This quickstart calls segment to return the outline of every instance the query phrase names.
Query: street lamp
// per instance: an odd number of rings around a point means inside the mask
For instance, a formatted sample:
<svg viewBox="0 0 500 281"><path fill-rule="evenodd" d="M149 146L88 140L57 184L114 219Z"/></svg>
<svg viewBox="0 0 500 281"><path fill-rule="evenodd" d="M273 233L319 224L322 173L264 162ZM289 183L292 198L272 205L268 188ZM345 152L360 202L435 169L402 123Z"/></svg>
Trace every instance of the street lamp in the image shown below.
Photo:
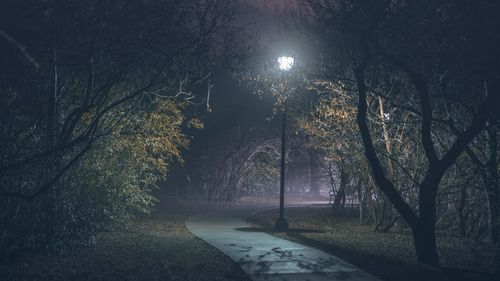
<svg viewBox="0 0 500 281"><path fill-rule="evenodd" d="M291 70L294 64L294 59L295 58L286 56L282 56L278 58L278 63L279 69L283 71L287 71Z"/></svg>
<svg viewBox="0 0 500 281"><path fill-rule="evenodd" d="M286 99L283 105L282 117L281 136L281 148L280 171L280 213L275 223L275 228L279 230L284 230L288 229L288 223L284 216L284 201L285 183L284 185L285 177L285 168L286 146ZM282 56L278 58L278 66L281 71L290 71L294 64L294 57Z"/></svg>

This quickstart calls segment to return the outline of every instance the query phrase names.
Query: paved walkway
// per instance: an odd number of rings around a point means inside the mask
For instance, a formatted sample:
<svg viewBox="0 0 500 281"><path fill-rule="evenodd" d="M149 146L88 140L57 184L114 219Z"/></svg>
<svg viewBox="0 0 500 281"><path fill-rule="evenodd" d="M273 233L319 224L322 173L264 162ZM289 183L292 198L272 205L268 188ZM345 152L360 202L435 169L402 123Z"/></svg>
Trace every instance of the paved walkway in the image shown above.
<svg viewBox="0 0 500 281"><path fill-rule="evenodd" d="M324 281L328 280L365 281L374 281L379 280L362 270L334 256L315 249L261 232L248 231L251 225L246 222L246 218L258 208L241 208L234 210L222 210L191 216L186 222L187 228L195 235L215 247L234 260L254 280L258 281L265 280L272 281L276 280L285 281Z"/></svg>

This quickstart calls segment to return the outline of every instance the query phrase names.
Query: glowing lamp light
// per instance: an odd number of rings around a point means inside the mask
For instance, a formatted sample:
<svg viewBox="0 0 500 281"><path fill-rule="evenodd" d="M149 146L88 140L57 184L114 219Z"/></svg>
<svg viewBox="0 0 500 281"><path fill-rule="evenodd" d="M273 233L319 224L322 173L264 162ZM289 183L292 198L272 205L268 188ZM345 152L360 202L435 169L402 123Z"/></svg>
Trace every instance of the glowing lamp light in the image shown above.
<svg viewBox="0 0 500 281"><path fill-rule="evenodd" d="M294 58L292 57L282 56L278 58L278 63L279 69L283 71L287 71L291 70L294 64Z"/></svg>

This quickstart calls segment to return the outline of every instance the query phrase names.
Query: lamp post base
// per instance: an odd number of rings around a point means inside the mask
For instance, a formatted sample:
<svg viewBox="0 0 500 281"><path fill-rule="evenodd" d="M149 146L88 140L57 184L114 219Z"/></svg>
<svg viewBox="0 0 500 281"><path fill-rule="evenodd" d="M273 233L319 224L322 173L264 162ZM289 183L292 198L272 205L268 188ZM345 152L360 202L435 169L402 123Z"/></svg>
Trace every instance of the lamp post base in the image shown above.
<svg viewBox="0 0 500 281"><path fill-rule="evenodd" d="M287 230L289 226L289 225L286 219L284 218L277 218L276 222L275 223L275 229L278 230Z"/></svg>

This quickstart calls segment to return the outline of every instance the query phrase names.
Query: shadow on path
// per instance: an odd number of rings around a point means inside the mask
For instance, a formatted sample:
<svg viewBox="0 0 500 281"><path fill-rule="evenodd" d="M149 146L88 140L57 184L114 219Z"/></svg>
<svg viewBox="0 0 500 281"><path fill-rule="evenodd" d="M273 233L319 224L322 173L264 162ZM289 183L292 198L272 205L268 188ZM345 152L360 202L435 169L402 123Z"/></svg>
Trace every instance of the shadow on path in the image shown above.
<svg viewBox="0 0 500 281"><path fill-rule="evenodd" d="M255 227L244 221L256 208L242 209L222 210L191 216L186 222L187 228L195 235L215 247L235 261L253 280L285 280L289 281L302 280L318 281L329 280L372 281L379 280L362 270L334 256L313 248L264 233L273 230ZM305 233L319 233L320 230L293 228L285 232L298 234Z"/></svg>

